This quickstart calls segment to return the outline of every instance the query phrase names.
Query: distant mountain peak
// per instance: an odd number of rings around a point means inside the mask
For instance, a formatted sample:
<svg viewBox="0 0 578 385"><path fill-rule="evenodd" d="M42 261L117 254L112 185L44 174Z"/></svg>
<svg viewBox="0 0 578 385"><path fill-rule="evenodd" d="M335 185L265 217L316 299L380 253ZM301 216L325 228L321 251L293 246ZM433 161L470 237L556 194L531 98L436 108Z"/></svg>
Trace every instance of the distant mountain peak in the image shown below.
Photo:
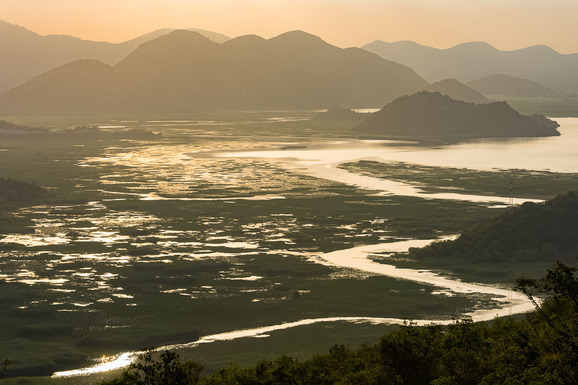
<svg viewBox="0 0 578 385"><path fill-rule="evenodd" d="M72 36L55 34L44 36L29 30L24 27L0 20L0 86L0 94L24 83L41 74L70 62L81 59L94 59L112 65L119 63L142 44L174 31L174 29L160 29L121 43L100 42L82 39ZM227 36L214 32L195 29L195 31L215 42L221 43L231 39ZM197 44L202 44L203 39L198 39Z"/></svg>
<svg viewBox="0 0 578 385"><path fill-rule="evenodd" d="M403 40L391 42L385 42L378 40L370 44L378 44L383 43L394 46L400 46L415 47L419 47L424 48L428 46L426 46L413 41L407 40ZM432 48L434 47L430 47L428 48Z"/></svg>
<svg viewBox="0 0 578 385"><path fill-rule="evenodd" d="M220 46L220 44L214 42L195 31L181 30L175 30L153 40L142 43L139 47L127 56L120 64L132 61L136 57L151 55L165 55L169 54L178 55L187 55L186 50L199 49L209 47Z"/></svg>
<svg viewBox="0 0 578 385"><path fill-rule="evenodd" d="M500 50L488 43L484 42L473 41L456 45L450 48L440 51L447 52L451 54L468 55L474 60L477 58L483 58L497 54L502 53Z"/></svg>
<svg viewBox="0 0 578 385"><path fill-rule="evenodd" d="M447 78L431 84L426 90L432 92L437 92L450 97L453 99L477 104L490 102L491 100L476 90L452 78Z"/></svg>
<svg viewBox="0 0 578 385"><path fill-rule="evenodd" d="M262 37L252 34L248 34L250 35L245 35L239 36L230 40L225 43L226 44L241 46L261 46L265 44L267 40Z"/></svg>
<svg viewBox="0 0 578 385"><path fill-rule="evenodd" d="M169 41L196 41L205 43L208 42L216 44L209 39L198 32L184 29L177 29L155 39L149 42L157 44L165 43Z"/></svg>
<svg viewBox="0 0 578 385"><path fill-rule="evenodd" d="M0 111L23 113L61 114L129 111L189 111L196 108L219 109L240 109L315 108L335 104L358 107L382 105L395 98L427 87L427 83L408 67L388 61L360 49L342 49L326 43L320 38L302 31L292 31L268 40L253 36L240 37L231 42L222 44L215 43L195 32L178 30L142 44L126 58L111 68L90 66L73 71L68 67L60 67L51 74L46 73L0 96Z"/></svg>
<svg viewBox="0 0 578 385"><path fill-rule="evenodd" d="M550 47L545 45L533 45L535 46L531 46L517 50L515 51L520 52L528 51L537 53L542 54L553 55L551 54L558 55L562 55L562 54Z"/></svg>
<svg viewBox="0 0 578 385"><path fill-rule="evenodd" d="M474 47L475 48L483 48L487 49L498 50L494 46L486 42L480 41L471 41L469 42L461 43L454 46L448 49L461 48L466 48L464 47L470 48Z"/></svg>
<svg viewBox="0 0 578 385"><path fill-rule="evenodd" d="M11 36L15 36L12 34L16 34L24 36L35 37L39 38L42 36L24 27L10 23L0 19L0 40L7 37L1 36L4 34L8 34Z"/></svg>
<svg viewBox="0 0 578 385"><path fill-rule="evenodd" d="M307 32L302 30L291 30L293 31L288 31L281 34L275 37L276 38L287 38L291 37L298 38L305 38L319 41L323 41L320 37Z"/></svg>
<svg viewBox="0 0 578 385"><path fill-rule="evenodd" d="M461 44L445 49L423 46L409 42L387 43L377 41L364 46L363 48L384 58L410 67L430 82L437 81L443 78L451 77L463 82L469 82L490 75L500 73L531 80L552 89L560 91L573 91L578 89L578 54L561 54L549 47L540 45L514 50L501 50L486 42L473 41Z"/></svg>
<svg viewBox="0 0 578 385"><path fill-rule="evenodd" d="M331 45L323 40L317 36L301 30L295 30L293 31L289 31L270 39L271 42L291 44L304 44L306 43L320 45Z"/></svg>
<svg viewBox="0 0 578 385"><path fill-rule="evenodd" d="M531 80L521 78L503 74L495 74L493 75L486 76L468 83L469 86L485 95L501 96L532 97L546 97L555 95L557 92Z"/></svg>

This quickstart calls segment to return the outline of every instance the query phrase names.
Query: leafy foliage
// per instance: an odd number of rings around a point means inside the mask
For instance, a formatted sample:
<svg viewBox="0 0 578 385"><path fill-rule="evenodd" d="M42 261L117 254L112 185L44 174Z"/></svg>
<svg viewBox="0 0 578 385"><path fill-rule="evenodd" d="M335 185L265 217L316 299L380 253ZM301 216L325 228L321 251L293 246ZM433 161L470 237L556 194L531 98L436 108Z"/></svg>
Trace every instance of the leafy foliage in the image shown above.
<svg viewBox="0 0 578 385"><path fill-rule="evenodd" d="M43 188L36 183L19 181L14 179L2 177L4 178L0 178L0 205L3 203L20 203L37 199L44 198L47 194Z"/></svg>
<svg viewBox="0 0 578 385"><path fill-rule="evenodd" d="M6 376L6 372L8 365L10 362L10 360L6 358L2 361L2 368L0 371L0 379L4 378Z"/></svg>
<svg viewBox="0 0 578 385"><path fill-rule="evenodd" d="M152 349L140 356L139 362L131 364L129 368L117 379L102 384L105 385L166 385L197 384L202 370L202 365L191 361L185 362L180 362L178 354L170 351L163 351L157 360L154 359L154 353Z"/></svg>

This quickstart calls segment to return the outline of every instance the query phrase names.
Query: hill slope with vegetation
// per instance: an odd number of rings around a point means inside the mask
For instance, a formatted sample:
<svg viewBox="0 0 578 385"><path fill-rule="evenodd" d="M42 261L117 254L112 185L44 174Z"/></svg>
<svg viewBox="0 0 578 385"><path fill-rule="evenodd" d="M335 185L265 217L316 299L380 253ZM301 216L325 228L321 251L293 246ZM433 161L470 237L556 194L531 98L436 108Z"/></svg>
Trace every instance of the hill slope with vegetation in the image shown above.
<svg viewBox="0 0 578 385"><path fill-rule="evenodd" d="M467 85L485 95L507 96L522 97L547 97L556 95L557 92L533 81L519 78L507 75L501 75L491 75L469 82Z"/></svg>
<svg viewBox="0 0 578 385"><path fill-rule="evenodd" d="M418 259L438 259L453 260L457 263L512 262L552 262L559 260L570 262L575 262L578 255L578 192L573 191L558 196L544 203L535 203L527 202L511 211L497 217L490 221L478 224L464 231L456 240L435 243L422 249L414 249L411 254Z"/></svg>
<svg viewBox="0 0 578 385"><path fill-rule="evenodd" d="M356 130L362 133L369 133L387 136L402 136L409 137L413 136L432 137L528 137L559 136L560 134L556 129L557 123L540 116L529 116L521 115L504 102L497 102L485 104L474 104L456 100L437 92L434 93L423 91L412 95L401 97L388 104L357 126Z"/></svg>

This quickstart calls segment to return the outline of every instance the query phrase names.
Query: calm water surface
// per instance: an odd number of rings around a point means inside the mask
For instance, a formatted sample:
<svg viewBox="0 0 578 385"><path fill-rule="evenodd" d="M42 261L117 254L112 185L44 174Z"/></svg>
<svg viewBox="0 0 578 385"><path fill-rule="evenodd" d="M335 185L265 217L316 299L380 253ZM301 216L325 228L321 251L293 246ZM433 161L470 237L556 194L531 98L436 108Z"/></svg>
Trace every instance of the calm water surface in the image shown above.
<svg viewBox="0 0 578 385"><path fill-rule="evenodd" d="M537 138L489 139L477 139L466 143L428 148L409 146L405 147L398 142L384 141L337 141L330 143L311 145L306 149L229 153L222 155L229 157L249 157L267 159L287 159L304 162L308 165L322 165L328 167L333 164L362 160L368 160L405 162L430 166L465 168L480 170L506 169L548 170L558 172L573 173L578 172L578 118L558 118L559 130L562 135L557 137Z"/></svg>
<svg viewBox="0 0 578 385"><path fill-rule="evenodd" d="M482 140L436 148L419 148L402 142L343 140L304 142L298 140L285 150L239 151L234 149L270 148L272 144L211 142L168 146L162 143L129 149L110 147L102 157L84 158L77 165L98 174L97 179L76 181L95 193L95 201L67 206L38 206L21 209L17 214L33 223L28 234L12 233L0 237L0 281L22 288L29 300L21 304L20 310L50 307L62 317L77 313L116 316L115 327L129 327L128 320L140 320L147 328L151 297L178 304L195 324L204 320L189 308L214 306L216 315L225 302L245 304L268 316L267 306L282 308L291 302L280 289L279 280L285 279L287 293L293 277L281 277L271 259L288 266L308 266L312 257L330 264L334 268L403 278L440 287L446 291L433 294L446 296L448 290L457 296L487 295L484 317L513 312L529 310L528 303L499 289L456 282L416 270L402 270L368 260L368 253L389 252L397 244L384 226L377 226L361 215L334 218L333 197L343 192L358 198L353 188L327 182L332 181L391 192L392 188L405 189L406 194L426 198L476 200L480 197L465 194L427 195L408 184L399 184L353 173L338 168L339 164L362 159L487 170L518 168L578 173L578 118L559 119L562 136L550 138L503 140ZM254 328L238 330L218 325L208 331L200 342L247 337L312 323L340 321L392 323L401 320L388 317L386 309L382 318L360 314L356 317L327 314L281 324L255 324ZM315 243L300 245L311 233L341 242L342 250L327 253ZM330 214L299 206L313 199L332 208ZM357 247L367 242L367 234L388 244ZM333 279L327 271L316 273L315 279ZM217 158L200 156L214 150L222 151ZM140 286L134 284L146 274L151 281ZM388 219L371 216L370 220L386 223ZM260 263L272 263L271 271L262 268ZM309 289L303 282L294 289ZM503 199L485 196L482 201ZM306 290L301 298L314 297ZM157 313L159 323L167 315ZM449 315L438 322L450 322ZM120 311L125 319L117 318Z"/></svg>

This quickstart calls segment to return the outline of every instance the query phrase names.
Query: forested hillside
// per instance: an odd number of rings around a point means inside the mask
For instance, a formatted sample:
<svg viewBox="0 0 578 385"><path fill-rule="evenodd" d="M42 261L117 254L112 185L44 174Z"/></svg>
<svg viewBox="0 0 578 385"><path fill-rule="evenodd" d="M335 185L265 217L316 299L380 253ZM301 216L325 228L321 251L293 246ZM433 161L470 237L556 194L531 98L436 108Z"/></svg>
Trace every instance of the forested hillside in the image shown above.
<svg viewBox="0 0 578 385"><path fill-rule="evenodd" d="M414 249L411 254L417 259L436 259L453 260L458 263L511 262L553 262L559 259L571 263L575 262L578 255L578 192L572 191L541 204L528 202L490 221L478 224L464 231L457 240L435 243L423 249Z"/></svg>
<svg viewBox="0 0 578 385"><path fill-rule="evenodd" d="M496 102L485 104L468 103L451 98L438 92L431 92L423 91L412 95L401 97L386 105L356 127L357 132L376 134L386 136L400 136L409 137L413 136L428 137L525 137L560 136L556 128L558 124L543 117L534 117L522 115L513 109L505 102Z"/></svg>

